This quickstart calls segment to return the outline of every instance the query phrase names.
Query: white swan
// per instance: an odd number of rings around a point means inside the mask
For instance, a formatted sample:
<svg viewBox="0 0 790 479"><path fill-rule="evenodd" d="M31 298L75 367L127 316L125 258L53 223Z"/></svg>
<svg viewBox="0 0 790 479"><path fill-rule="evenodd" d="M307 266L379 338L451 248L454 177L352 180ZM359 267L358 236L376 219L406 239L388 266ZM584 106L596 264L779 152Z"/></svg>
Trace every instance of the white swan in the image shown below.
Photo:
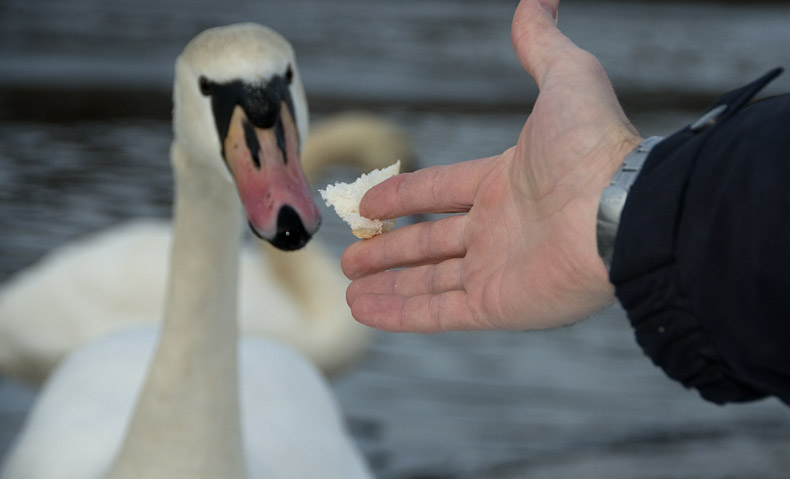
<svg viewBox="0 0 790 479"><path fill-rule="evenodd" d="M63 357L75 348L125 327L154 323L158 318L164 301L171 230L169 221L147 218L132 220L77 240L50 252L30 267L17 273L0 287L0 373L33 384L40 384ZM339 261L315 240L298 252L282 252L262 243L258 245L244 244L241 251L239 287L239 308L240 330L246 335L273 337L286 342L305 354L327 374L332 375L351 364L363 354L370 342L371 330L353 320L345 301L346 280L339 269ZM325 119L310 132L302 153L302 164L309 182L313 182L334 165L348 165L367 171L401 160L407 169L414 166L414 153L408 137L394 124L376 115L362 112L348 112ZM277 315L261 315L263 306Z"/></svg>
<svg viewBox="0 0 790 479"><path fill-rule="evenodd" d="M255 233L285 250L302 246L318 226L319 216L300 169L298 154L299 133L306 127L306 106L291 47L271 30L250 23L208 30L191 41L177 61L174 94L174 139L170 154L175 178L173 241L166 303L161 329L143 328L114 334L80 349L66 359L46 383L4 468L3 479L26 478L164 478L368 478L369 471L346 433L335 401L321 374L301 356L273 340L245 338L239 341L236 320L236 287L240 240L244 222L239 200Z"/></svg>

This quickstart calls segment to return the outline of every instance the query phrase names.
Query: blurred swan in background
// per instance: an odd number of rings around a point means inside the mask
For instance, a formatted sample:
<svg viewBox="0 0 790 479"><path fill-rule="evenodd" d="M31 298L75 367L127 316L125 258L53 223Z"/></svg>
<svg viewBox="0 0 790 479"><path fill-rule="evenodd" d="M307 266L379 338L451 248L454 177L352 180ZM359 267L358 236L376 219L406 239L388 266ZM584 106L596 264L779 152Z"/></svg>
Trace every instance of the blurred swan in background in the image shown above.
<svg viewBox="0 0 790 479"><path fill-rule="evenodd" d="M159 319L164 299L171 234L170 221L141 217L92 234L51 251L31 266L9 278L0 288L0 372L30 384L40 384L63 357L78 346L125 327L151 323ZM353 320L345 300L347 281L340 271L338 258L315 239L301 251L283 252L261 242L242 244L239 274L239 320L242 334L271 337L288 343L309 357L326 374L333 375L350 365L364 353L370 341L371 330ZM415 157L409 137L395 123L372 113L352 111L334 115L317 124L306 139L302 154L304 172L313 187L334 167L343 166L366 172L400 160L407 170L415 167ZM280 313L273 317L261 316L262 305L275 306Z"/></svg>

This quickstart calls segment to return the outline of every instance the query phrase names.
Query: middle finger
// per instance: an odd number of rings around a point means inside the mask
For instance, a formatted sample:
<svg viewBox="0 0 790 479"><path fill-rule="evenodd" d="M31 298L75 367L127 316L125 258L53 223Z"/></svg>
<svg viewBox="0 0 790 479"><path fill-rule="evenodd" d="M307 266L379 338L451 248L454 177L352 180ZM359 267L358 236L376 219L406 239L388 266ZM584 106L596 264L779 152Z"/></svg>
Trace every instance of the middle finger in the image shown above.
<svg viewBox="0 0 790 479"><path fill-rule="evenodd" d="M449 258L462 257L465 253L463 231L466 215L462 214L402 227L366 240L356 242L347 248L341 259L341 266L346 276L353 279L394 268L438 263Z"/></svg>

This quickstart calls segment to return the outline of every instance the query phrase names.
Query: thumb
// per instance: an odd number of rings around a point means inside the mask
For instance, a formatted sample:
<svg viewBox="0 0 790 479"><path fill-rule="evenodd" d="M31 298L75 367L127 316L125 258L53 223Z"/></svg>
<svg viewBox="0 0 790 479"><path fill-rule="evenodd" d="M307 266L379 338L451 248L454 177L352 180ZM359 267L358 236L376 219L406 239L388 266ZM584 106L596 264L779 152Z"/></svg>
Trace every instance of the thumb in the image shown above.
<svg viewBox="0 0 790 479"><path fill-rule="evenodd" d="M522 65L535 80L540 88L547 71L561 50L569 48L575 48L575 46L566 36L561 33L556 24L558 14L559 0L521 0L514 14L511 32L512 41L517 55Z"/></svg>

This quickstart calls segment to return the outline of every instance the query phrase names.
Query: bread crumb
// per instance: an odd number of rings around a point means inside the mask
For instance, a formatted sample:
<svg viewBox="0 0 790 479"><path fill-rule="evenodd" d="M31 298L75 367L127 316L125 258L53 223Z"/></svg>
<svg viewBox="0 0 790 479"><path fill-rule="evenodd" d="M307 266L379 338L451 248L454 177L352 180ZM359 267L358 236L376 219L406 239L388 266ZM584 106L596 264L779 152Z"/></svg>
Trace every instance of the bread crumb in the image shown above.
<svg viewBox="0 0 790 479"><path fill-rule="evenodd" d="M351 184L340 182L328 186L323 190L319 189L319 193L327 205L333 207L336 213L342 219L351 227L353 236L363 239L368 239L394 228L395 223L394 219L385 220L365 218L359 214L359 205L363 196L370 188L387 179L398 174L400 170L400 160L395 164L363 174Z"/></svg>

